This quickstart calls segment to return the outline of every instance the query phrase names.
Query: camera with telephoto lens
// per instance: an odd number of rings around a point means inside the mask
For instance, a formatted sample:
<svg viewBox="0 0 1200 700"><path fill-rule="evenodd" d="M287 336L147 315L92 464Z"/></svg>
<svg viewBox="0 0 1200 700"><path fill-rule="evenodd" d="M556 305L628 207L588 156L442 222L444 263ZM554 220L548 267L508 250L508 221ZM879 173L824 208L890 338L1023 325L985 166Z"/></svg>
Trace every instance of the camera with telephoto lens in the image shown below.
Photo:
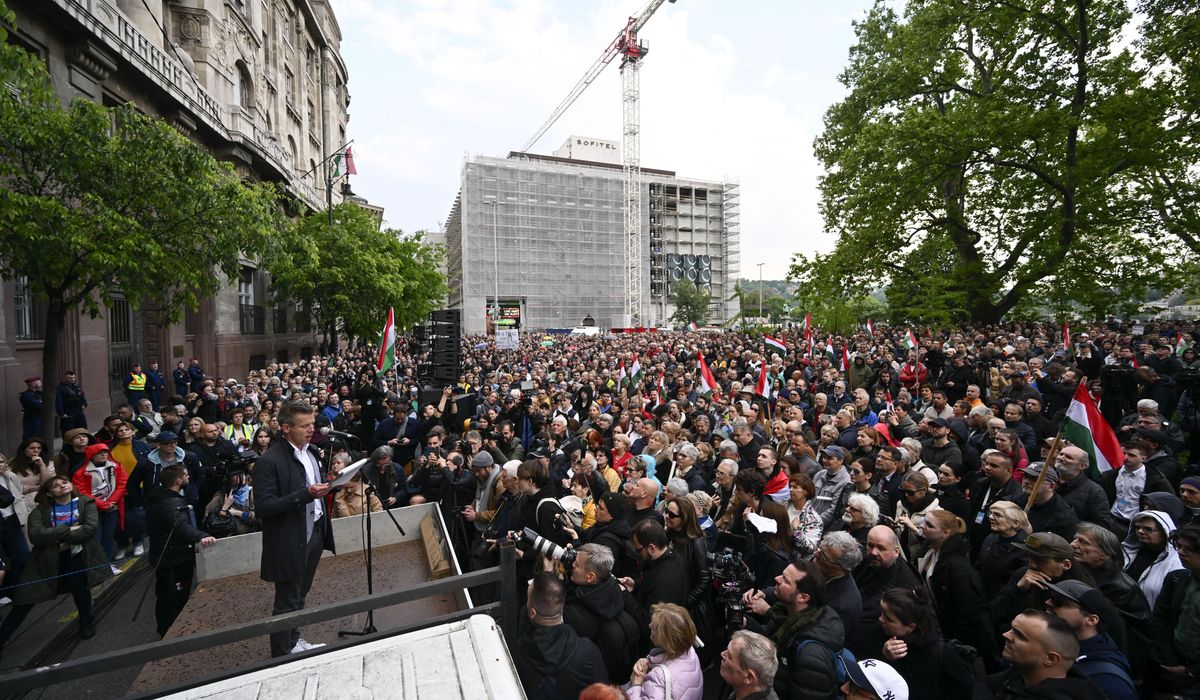
<svg viewBox="0 0 1200 700"><path fill-rule="evenodd" d="M215 475L222 479L230 475L241 473L244 474L248 472L251 464L252 466L259 457L255 454L247 455L224 455L220 456L213 470Z"/></svg>
<svg viewBox="0 0 1200 700"><path fill-rule="evenodd" d="M532 552L559 562L568 568L572 566L577 556L577 550L563 547L543 537L535 531L529 528L523 528L524 539L530 543L530 548Z"/></svg>

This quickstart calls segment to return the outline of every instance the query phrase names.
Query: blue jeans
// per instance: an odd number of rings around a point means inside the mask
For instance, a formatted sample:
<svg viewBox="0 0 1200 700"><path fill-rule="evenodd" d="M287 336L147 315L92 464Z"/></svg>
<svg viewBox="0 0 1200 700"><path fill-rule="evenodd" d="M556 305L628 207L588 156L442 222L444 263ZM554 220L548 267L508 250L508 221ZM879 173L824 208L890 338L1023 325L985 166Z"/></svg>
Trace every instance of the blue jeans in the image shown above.
<svg viewBox="0 0 1200 700"><path fill-rule="evenodd" d="M120 515L118 510L115 509L110 511L99 510L99 526L96 536L97 540L101 545L104 550L109 562L114 560L116 546L115 537L118 530L120 519Z"/></svg>

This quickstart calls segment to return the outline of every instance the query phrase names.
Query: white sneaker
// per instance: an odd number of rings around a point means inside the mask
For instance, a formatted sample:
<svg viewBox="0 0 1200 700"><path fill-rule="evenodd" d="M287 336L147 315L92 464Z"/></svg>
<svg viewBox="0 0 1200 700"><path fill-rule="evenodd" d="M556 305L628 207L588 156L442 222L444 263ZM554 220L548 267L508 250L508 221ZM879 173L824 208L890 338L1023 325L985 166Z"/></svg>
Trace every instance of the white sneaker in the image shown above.
<svg viewBox="0 0 1200 700"><path fill-rule="evenodd" d="M140 557L144 555L145 551L144 547L141 543L135 546L133 553L133 557Z"/></svg>
<svg viewBox="0 0 1200 700"><path fill-rule="evenodd" d="M115 576L119 575L123 573L122 569L121 569L114 565L110 565L111 572Z"/></svg>
<svg viewBox="0 0 1200 700"><path fill-rule="evenodd" d="M326 646L324 643L310 643L302 639L299 639L293 648L290 653L294 654Z"/></svg>
<svg viewBox="0 0 1200 700"><path fill-rule="evenodd" d="M0 597L0 607L9 605L12 603L12 599L6 596L4 597Z"/></svg>

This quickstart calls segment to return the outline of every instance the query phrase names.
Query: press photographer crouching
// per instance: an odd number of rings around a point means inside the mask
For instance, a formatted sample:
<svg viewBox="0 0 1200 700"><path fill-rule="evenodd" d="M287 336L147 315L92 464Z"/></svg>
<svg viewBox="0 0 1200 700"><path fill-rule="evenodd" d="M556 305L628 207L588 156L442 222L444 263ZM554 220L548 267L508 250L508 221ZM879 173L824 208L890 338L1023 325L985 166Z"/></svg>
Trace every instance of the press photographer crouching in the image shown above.
<svg viewBox="0 0 1200 700"><path fill-rule="evenodd" d="M206 507L203 520L203 529L213 537L220 538L256 532L260 527L254 515L254 508L251 481L248 470L253 463L253 457L246 459L240 459L224 461L218 475L222 483Z"/></svg>

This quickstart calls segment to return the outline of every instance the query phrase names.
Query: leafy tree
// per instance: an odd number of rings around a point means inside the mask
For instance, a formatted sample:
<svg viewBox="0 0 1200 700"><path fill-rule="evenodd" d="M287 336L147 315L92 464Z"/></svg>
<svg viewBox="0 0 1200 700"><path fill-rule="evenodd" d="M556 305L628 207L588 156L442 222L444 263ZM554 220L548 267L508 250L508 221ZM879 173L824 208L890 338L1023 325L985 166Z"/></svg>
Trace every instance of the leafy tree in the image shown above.
<svg viewBox="0 0 1200 700"><path fill-rule="evenodd" d="M27 276L32 293L44 300L43 402L43 436L53 437L55 381L59 373L60 342L67 317L77 309L95 318L121 293L134 308L157 303L166 322L178 320L186 303L195 308L200 297L210 295L239 272L241 255L256 256L266 253L278 210L273 187L244 185L226 165L217 162L164 122L127 107L110 109L79 99L63 110L56 101L44 68L6 46L0 56L0 73L12 80L17 92L0 91L0 175L6 184L0 191L0 276Z"/></svg>
<svg viewBox="0 0 1200 700"><path fill-rule="evenodd" d="M893 320L935 322L971 320L992 323L1026 300L1074 300L1094 309L1118 311L1123 300L1138 298L1151 283L1181 279L1179 238L1163 237L1151 221L1151 200L1137 184L1176 160L1159 127L1178 89L1139 64L1139 47L1120 44L1122 33L1133 26L1126 0L1081 0L1044 4L1012 0L924 0L909 2L903 18L881 1L856 26L857 40L841 78L850 95L827 111L825 129L814 145L826 171L820 183L822 214L840 239L832 254L795 257L789 279L834 298L886 287ZM1181 5L1167 0L1147 4Z"/></svg>
<svg viewBox="0 0 1200 700"><path fill-rule="evenodd" d="M426 317L446 296L445 280L438 269L442 258L442 250L425 242L422 233L407 235L392 229L381 229L372 213L351 202L334 206L334 223L330 225L327 212L317 212L299 219L289 233L280 253L268 262L267 268L272 277L272 291L277 299L295 299L313 310L319 323L331 342L339 330L349 336L373 339L381 329L389 307L394 307L397 328L410 325Z"/></svg>
<svg viewBox="0 0 1200 700"><path fill-rule="evenodd" d="M707 323L709 316L709 307L710 297L689 280L683 279L676 283L673 301L676 306L676 310L670 321L682 325L686 325L694 322L698 325L703 325Z"/></svg>

